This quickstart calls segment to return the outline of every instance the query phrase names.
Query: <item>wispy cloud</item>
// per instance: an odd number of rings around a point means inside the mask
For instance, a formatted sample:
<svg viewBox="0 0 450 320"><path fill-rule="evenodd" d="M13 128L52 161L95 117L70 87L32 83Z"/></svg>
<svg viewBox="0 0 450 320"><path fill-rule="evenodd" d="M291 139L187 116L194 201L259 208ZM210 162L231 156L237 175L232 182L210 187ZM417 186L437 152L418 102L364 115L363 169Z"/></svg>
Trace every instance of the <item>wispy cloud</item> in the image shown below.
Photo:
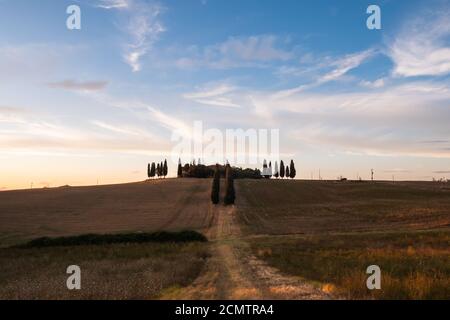
<svg viewBox="0 0 450 320"><path fill-rule="evenodd" d="M165 28L159 20L162 8L157 5L151 5L142 3L138 5L136 10L132 13L129 25L127 26L127 30L131 37L132 41L126 45L125 60L132 68L133 72L137 72L141 70L141 58L146 55L158 38L161 33L165 31Z"/></svg>
<svg viewBox="0 0 450 320"><path fill-rule="evenodd" d="M102 90L108 85L108 81L95 81L79 82L75 80L64 80L64 81L48 83L48 86L52 88L56 88L61 89L79 91L98 91Z"/></svg>
<svg viewBox="0 0 450 320"><path fill-rule="evenodd" d="M12 118L4 119L8 126L0 127L0 149L2 154L18 152L21 153L30 153L36 155L49 156L61 154L73 155L73 152L87 155L107 151L109 152L143 154L149 152L149 145L151 145L153 150L160 150L169 148L167 142L141 128L124 124L118 125L109 124L103 121L90 121L99 130L92 130L92 126L90 127L79 123L75 125L56 121L43 119L43 115L40 115L38 119L32 114L25 114L19 118ZM0 123L2 118L0 113Z"/></svg>
<svg viewBox="0 0 450 320"><path fill-rule="evenodd" d="M245 38L241 38L231 37L226 41L216 46L214 49L224 57L232 59L247 61L262 61L283 60L287 60L291 58L292 54L284 50L277 48L276 45L278 38L272 35L263 35L261 36L252 36Z"/></svg>
<svg viewBox="0 0 450 320"><path fill-rule="evenodd" d="M130 6L130 2L132 1L126 0L99 0L99 2L96 6L100 8L107 9L122 9L127 8Z"/></svg>
<svg viewBox="0 0 450 320"><path fill-rule="evenodd" d="M190 93L184 94L183 96L185 99L192 100L198 103L208 105L223 107L239 107L239 105L233 102L231 97L225 96L228 94L236 90L236 87L226 84L218 84L220 85L210 86L203 88L198 91Z"/></svg>
<svg viewBox="0 0 450 320"><path fill-rule="evenodd" d="M115 108L126 110L130 112L130 114L142 120L149 120L153 126L150 127L159 126L166 129L172 133L176 131L181 133L185 136L191 136L192 132L192 126L181 119L159 109L140 100L133 99L131 100L119 98L112 96L107 93L88 92L85 96L91 99L102 104ZM135 134L141 134L144 136L149 136L154 137L154 135L142 129L130 126L123 126L112 125L100 120L95 120L90 122L100 128L118 133ZM168 142L167 138L164 142Z"/></svg>
<svg viewBox="0 0 450 320"><path fill-rule="evenodd" d="M240 106L232 101L230 98L224 97L215 97L211 99L200 99L194 100L197 102L201 104L210 105L212 106L225 107L239 108Z"/></svg>
<svg viewBox="0 0 450 320"><path fill-rule="evenodd" d="M331 65L334 69L331 71L320 77L317 81L319 84L339 79L341 77L347 73L351 70L356 68L360 66L364 62L374 55L375 51L373 49L369 49L364 51L346 55L336 61L331 63Z"/></svg>
<svg viewBox="0 0 450 320"><path fill-rule="evenodd" d="M284 131L292 131L291 137L295 137L307 145L337 150L370 155L403 155L441 158L450 156L447 138L450 133L447 119L450 115L447 105L450 100L450 90L446 84L440 82L424 81L379 88L376 90L356 88L352 91L319 93L305 91L286 96L277 96L269 92L255 92L252 96L253 108L256 117L268 118L276 125L282 126ZM424 143L424 141L437 141L440 143Z"/></svg>
<svg viewBox="0 0 450 320"><path fill-rule="evenodd" d="M419 18L412 19L408 19L404 28L394 39L389 45L388 53L395 65L393 72L395 76L411 77L412 76L434 76L450 74L450 46L447 44L450 37L450 10L448 7L437 10L432 13L426 13Z"/></svg>
<svg viewBox="0 0 450 320"><path fill-rule="evenodd" d="M376 51L372 49L367 50L363 51L346 55L342 57L336 58L332 61L320 68L324 69L328 69L331 67L330 71L317 70L317 72L323 72L322 74L318 75L314 81L310 83L301 85L293 88L281 90L277 92L272 96L277 99L290 96L321 85L331 81L335 81L342 77L350 71L358 67L374 55Z"/></svg>
<svg viewBox="0 0 450 320"><path fill-rule="evenodd" d="M160 19L163 9L159 4L142 0L102 0L97 7L109 10L114 9L118 10L125 20L124 27L121 27L121 31L129 37L123 45L123 57L125 61L131 68L133 72L139 72L142 68L142 64L141 60L152 48L154 44L159 38L161 33L165 32L165 28Z"/></svg>
<svg viewBox="0 0 450 320"><path fill-rule="evenodd" d="M188 136L188 137L192 136L192 129L191 125L186 124L185 122L175 117L161 111L151 106L147 106L147 110L148 110L150 114L150 118L155 121L160 125L172 132L179 132L184 136Z"/></svg>
<svg viewBox="0 0 450 320"><path fill-rule="evenodd" d="M440 158L450 158L450 150L427 148L416 146L412 140L392 133L382 127L374 128L370 128L356 125L352 127L348 126L344 127L334 124L322 124L319 123L305 126L298 130L293 131L292 135L298 140L309 146L321 149L325 148L332 151L350 155L392 157L402 157L406 156L411 157Z"/></svg>
<svg viewBox="0 0 450 320"><path fill-rule="evenodd" d="M219 85L212 87L205 88L201 89L198 91L191 93L184 94L183 97L187 99L197 99L208 98L217 96L225 94L235 90L235 87L231 86L227 84L219 84Z"/></svg>
<svg viewBox="0 0 450 320"><path fill-rule="evenodd" d="M140 128L138 128L134 126L125 125L121 124L121 125L107 123L103 121L95 120L91 121L91 123L95 126L102 129L107 130L105 131L116 133L120 135L126 135L144 137L154 137L154 135Z"/></svg>
<svg viewBox="0 0 450 320"><path fill-rule="evenodd" d="M368 88L380 88L384 87L386 83L385 79L381 78L373 81L362 80L360 83L361 86Z"/></svg>
<svg viewBox="0 0 450 320"><path fill-rule="evenodd" d="M445 105L446 101L450 98L450 90L444 84L429 82L416 82L412 83L388 87L376 92L370 91L353 91L341 93L329 93L325 94L304 92L293 95L275 99L273 95L269 94L263 94L259 100L264 101L271 106L272 110L287 110L299 113L312 113L324 114L330 112L342 113L344 112L357 113L367 116L369 111L374 115L381 115L387 118L400 114L404 116L408 115L413 116L412 111L420 111L415 107L420 107L423 112L427 111L429 115L434 115L429 110L434 106ZM439 111L446 111L440 107ZM272 98L267 100L267 95Z"/></svg>
<svg viewBox="0 0 450 320"><path fill-rule="evenodd" d="M191 68L204 67L218 69L223 69L243 67L258 67L263 66L267 63L275 61L286 61L295 57L292 53L280 47L280 38L273 35L256 35L245 37L231 37L222 42L200 48L195 46L186 51L191 54L190 56L179 58L176 63L178 67L185 68Z"/></svg>

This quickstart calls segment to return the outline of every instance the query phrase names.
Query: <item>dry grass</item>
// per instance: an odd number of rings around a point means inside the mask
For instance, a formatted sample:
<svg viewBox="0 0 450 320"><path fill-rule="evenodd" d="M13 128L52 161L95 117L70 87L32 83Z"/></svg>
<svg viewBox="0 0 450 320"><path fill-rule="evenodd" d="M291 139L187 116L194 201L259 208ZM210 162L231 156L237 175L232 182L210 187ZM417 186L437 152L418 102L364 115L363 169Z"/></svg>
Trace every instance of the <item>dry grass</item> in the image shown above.
<svg viewBox="0 0 450 320"><path fill-rule="evenodd" d="M93 187L72 187L49 189L0 192L0 246L6 246L15 244L38 237L49 236L53 237L91 233L110 233L143 231L148 232L164 230L175 231L188 229L202 231L210 224L209 210L210 181L198 179L166 179L139 183Z"/></svg>
<svg viewBox="0 0 450 320"><path fill-rule="evenodd" d="M190 244L122 244L95 246L63 247L23 249L0 249L0 299L149 299L157 297L161 291L174 287L188 286L199 274L209 254L207 244L192 243ZM66 267L74 264L81 267L81 291L69 291L66 286Z"/></svg>
<svg viewBox="0 0 450 320"><path fill-rule="evenodd" d="M446 231L439 232L421 232L378 234L329 235L302 237L298 238L294 237L265 238L251 241L254 253L274 266L287 273L323 283L326 290L351 299L450 299L450 232ZM382 273L382 289L370 291L366 287L366 280L368 276L365 272L367 267L374 264L380 266Z"/></svg>
<svg viewBox="0 0 450 320"><path fill-rule="evenodd" d="M432 183L339 183L329 182L237 180L237 215L241 241L248 241L254 254L285 273L323 283L325 291L351 298L406 299L449 299L450 277L450 189ZM0 193L0 246L22 243L30 239L45 236L66 236L89 233L118 233L141 231L148 232L164 230L175 231L188 229L207 232L209 236L217 232L233 232L232 225L220 224L222 231L212 227L214 223L209 197L211 180L197 179L166 180L110 186L4 192ZM208 254L208 244L116 244L96 246L14 249L0 249L0 298L15 299L141 299L158 297L161 293L178 292L179 288L187 286L198 276ZM67 265L78 264L82 270L82 290L77 292L68 291L65 286ZM365 287L367 265L378 264L382 271L382 290L369 292ZM221 264L230 264L230 259L223 254ZM290 287L274 287L276 291L290 291ZM237 263L230 270L241 270Z"/></svg>
<svg viewBox="0 0 450 320"><path fill-rule="evenodd" d="M202 231L211 224L209 205L210 181L198 179L167 179L120 185L13 191L0 193L0 246L5 247L0 250L0 299L149 299L157 297L163 291L188 285L198 276L209 254L208 244L197 243L177 244L173 243L105 244L123 238L141 239L145 234L112 236L107 234L116 233L193 230ZM72 264L81 266L82 278L82 291L69 291L66 287L66 268ZM81 246L33 248L6 248L38 237L70 237L37 242L47 244L77 244ZM70 238L85 233L106 234L102 237L96 236ZM101 245L83 245L83 241L101 243Z"/></svg>
<svg viewBox="0 0 450 320"><path fill-rule="evenodd" d="M370 183L348 182L343 183L319 181L243 180L237 180L237 201L239 217L244 231L249 234L318 234L326 232L351 232L412 230L446 228L450 226L450 188L442 188L439 184L424 182L398 183L394 184L385 182Z"/></svg>
<svg viewBox="0 0 450 320"><path fill-rule="evenodd" d="M419 182L403 182L394 184L386 182L345 182L341 183L321 181L262 181L238 180L237 185L239 219L246 235L263 235L249 240L254 254L285 273L302 277L320 283L326 292L333 292L347 298L380 299L450 299L450 188L437 183ZM382 290L370 291L366 288L366 268L371 264L379 265L382 271Z"/></svg>

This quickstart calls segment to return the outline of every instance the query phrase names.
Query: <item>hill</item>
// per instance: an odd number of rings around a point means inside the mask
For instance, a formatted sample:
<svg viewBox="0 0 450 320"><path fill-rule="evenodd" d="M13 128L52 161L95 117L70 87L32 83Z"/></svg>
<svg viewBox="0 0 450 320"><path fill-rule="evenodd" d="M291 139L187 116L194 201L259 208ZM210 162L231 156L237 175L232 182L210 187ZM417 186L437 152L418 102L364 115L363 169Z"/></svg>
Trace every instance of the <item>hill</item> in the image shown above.
<svg viewBox="0 0 450 320"><path fill-rule="evenodd" d="M157 180L128 184L82 187L70 187L0 192L0 245L9 245L44 236L64 236L91 233L107 233L130 232L175 231L188 229L199 231L205 230L210 223L209 201L210 181L199 179L163 179Z"/></svg>

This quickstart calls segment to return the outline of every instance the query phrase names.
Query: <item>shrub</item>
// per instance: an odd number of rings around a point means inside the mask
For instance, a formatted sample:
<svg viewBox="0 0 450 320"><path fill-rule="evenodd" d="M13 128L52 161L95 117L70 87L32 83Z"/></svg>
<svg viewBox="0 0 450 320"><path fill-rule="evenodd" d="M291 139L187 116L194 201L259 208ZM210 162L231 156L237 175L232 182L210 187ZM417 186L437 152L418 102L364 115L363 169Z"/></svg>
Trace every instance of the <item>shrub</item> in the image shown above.
<svg viewBox="0 0 450 320"><path fill-rule="evenodd" d="M181 242L208 242L207 238L202 234L194 231L168 232L162 231L164 232L144 233L112 234L88 234L76 236L51 238L47 237L38 238L16 247L23 248L66 246L97 245L114 244L127 243L170 242L178 243Z"/></svg>

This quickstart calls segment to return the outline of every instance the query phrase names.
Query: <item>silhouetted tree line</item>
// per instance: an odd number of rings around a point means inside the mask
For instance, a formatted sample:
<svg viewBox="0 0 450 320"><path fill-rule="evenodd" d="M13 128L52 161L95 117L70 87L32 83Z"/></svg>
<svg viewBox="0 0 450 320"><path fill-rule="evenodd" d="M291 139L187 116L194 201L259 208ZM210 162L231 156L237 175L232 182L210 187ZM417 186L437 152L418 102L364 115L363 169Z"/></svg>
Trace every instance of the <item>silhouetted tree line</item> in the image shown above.
<svg viewBox="0 0 450 320"><path fill-rule="evenodd" d="M182 166L181 162L179 162L178 167L178 177L189 178L212 178L215 176L216 166L218 166L218 171L221 177L225 178L226 174L226 165L211 165L207 166L202 164L195 163L195 161L193 162ZM258 179L262 178L260 169L253 169L247 168L245 169L241 168L233 167L233 174L235 179Z"/></svg>
<svg viewBox="0 0 450 320"><path fill-rule="evenodd" d="M264 159L262 176L267 179L270 179L271 177L280 178L289 178L294 179L296 176L296 171L294 162L292 159L289 166L285 166L283 160L280 161L280 165L278 168L278 164L276 161L273 169L272 167L272 161L271 163L270 161L268 165L266 159L265 161Z"/></svg>
<svg viewBox="0 0 450 320"><path fill-rule="evenodd" d="M167 160L164 160L164 162L158 163L153 162L150 164L148 164L147 173L148 178L153 178L157 176L159 178L163 177L165 178L166 177L168 173L168 169Z"/></svg>

